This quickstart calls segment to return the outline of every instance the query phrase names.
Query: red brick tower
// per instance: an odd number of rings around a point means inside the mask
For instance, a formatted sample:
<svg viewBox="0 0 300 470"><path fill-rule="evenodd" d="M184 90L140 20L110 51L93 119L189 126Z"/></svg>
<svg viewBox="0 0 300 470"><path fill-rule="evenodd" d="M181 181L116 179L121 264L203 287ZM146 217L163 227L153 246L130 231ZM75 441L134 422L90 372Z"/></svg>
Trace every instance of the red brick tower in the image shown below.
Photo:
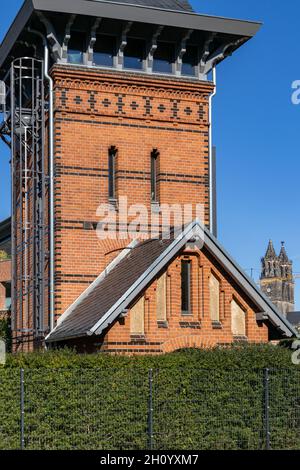
<svg viewBox="0 0 300 470"><path fill-rule="evenodd" d="M12 100L1 103L6 114L0 132L11 136L13 159L13 275L14 343L16 350L38 347L63 313L130 240L128 226L134 217L132 213L125 225L117 219L115 229L124 235L121 240L98 240L96 233L100 205L108 204L114 214L120 212L120 198L127 197L128 206L142 203L153 217L157 214L157 226L162 229L160 209L164 204L192 205L192 219L196 216L197 205L203 205L203 221L214 232L213 163L211 132L211 100L215 87L211 73L219 63L258 32L259 24L195 14L187 1L150 1L112 2L108 1L66 0L47 2L36 0L25 2L0 49L1 77ZM141 236L149 232L149 219L143 219L139 229ZM31 61L19 61L19 57L32 57Z"/></svg>

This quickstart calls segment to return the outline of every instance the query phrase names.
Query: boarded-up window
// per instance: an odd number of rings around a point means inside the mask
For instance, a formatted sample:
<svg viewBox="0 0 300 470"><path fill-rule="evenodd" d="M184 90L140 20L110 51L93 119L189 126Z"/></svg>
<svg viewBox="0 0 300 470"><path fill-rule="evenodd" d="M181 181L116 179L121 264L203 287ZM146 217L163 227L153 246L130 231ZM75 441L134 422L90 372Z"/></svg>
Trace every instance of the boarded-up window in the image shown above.
<svg viewBox="0 0 300 470"><path fill-rule="evenodd" d="M130 329L131 335L143 335L144 333L144 319L145 301L143 296L131 309L130 314Z"/></svg>
<svg viewBox="0 0 300 470"><path fill-rule="evenodd" d="M231 307L232 327L232 332L234 336L246 336L246 321L245 312L235 300L233 299L231 303Z"/></svg>
<svg viewBox="0 0 300 470"><path fill-rule="evenodd" d="M157 284L156 300L157 310L157 321L165 322L167 319L167 274L165 273L158 279Z"/></svg>
<svg viewBox="0 0 300 470"><path fill-rule="evenodd" d="M219 322L220 320L220 283L218 279L212 274L211 274L209 282L210 298L210 316L212 321L215 322Z"/></svg>

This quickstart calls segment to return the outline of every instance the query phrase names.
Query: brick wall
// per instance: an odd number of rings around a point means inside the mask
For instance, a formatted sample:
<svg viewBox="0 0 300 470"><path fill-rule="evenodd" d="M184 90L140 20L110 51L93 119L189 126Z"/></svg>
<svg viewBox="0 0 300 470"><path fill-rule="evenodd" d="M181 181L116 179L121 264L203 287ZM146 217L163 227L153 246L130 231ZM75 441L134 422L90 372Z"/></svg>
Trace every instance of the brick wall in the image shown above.
<svg viewBox="0 0 300 470"><path fill-rule="evenodd" d="M3 284L3 282L10 282L11 280L11 261L9 260L4 260L0 261L0 311L4 311L5 310L6 290Z"/></svg>
<svg viewBox="0 0 300 470"><path fill-rule="evenodd" d="M131 322L131 309L125 318L116 321L112 326L103 336L73 343L79 350L108 352L115 354L158 354L170 352L183 348L207 348L219 345L228 345L239 339L233 336L232 329L231 303L233 299L240 305L245 313L246 327L246 337L242 339L251 343L263 343L268 342L268 326L256 320L257 308L247 296L235 283L230 277L205 249L201 252L186 251L172 262L166 270L167 276L167 287L166 291L167 303L167 323L157 322L157 297L156 293L158 284L157 279L144 293L145 304L144 319L145 328L144 336L131 336L130 326ZM181 309L181 261L183 257L191 261L191 278L192 282L191 293L191 315L183 315ZM213 322L211 318L209 280L212 272L220 282L220 303L219 307L220 315L219 322Z"/></svg>
<svg viewBox="0 0 300 470"><path fill-rule="evenodd" d="M212 90L211 83L149 77L135 74L87 70L69 67L55 66L52 71L55 85L55 199L56 221L56 315L60 315L95 278L108 263L113 255L107 255L111 250L126 246L129 241L99 241L95 232L95 225L99 219L96 214L99 204L108 202L108 150L112 145L118 148L117 174L117 196L128 196L128 204L144 203L150 211L150 154L155 147L160 153L158 182L160 203L196 204L201 203L205 206L205 223L209 221L208 131L208 97ZM141 227L141 232L149 230L146 221Z"/></svg>

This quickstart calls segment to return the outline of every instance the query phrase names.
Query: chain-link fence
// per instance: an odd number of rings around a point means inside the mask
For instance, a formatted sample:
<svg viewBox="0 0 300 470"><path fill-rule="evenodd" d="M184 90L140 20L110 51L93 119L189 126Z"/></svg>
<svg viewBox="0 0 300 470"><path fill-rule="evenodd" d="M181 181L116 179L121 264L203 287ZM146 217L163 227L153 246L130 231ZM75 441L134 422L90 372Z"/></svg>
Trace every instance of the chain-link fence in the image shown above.
<svg viewBox="0 0 300 470"><path fill-rule="evenodd" d="M182 450L300 449L300 369L228 370L178 369L177 373L168 369L153 370L129 369L90 369L0 369L0 449L60 450L64 449L101 450Z"/></svg>

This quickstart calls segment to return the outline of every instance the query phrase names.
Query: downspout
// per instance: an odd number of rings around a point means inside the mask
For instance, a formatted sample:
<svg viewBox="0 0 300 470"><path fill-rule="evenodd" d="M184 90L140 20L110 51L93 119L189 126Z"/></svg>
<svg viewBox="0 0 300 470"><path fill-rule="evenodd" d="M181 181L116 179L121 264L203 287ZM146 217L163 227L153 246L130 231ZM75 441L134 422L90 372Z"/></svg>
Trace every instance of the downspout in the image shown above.
<svg viewBox="0 0 300 470"><path fill-rule="evenodd" d="M214 206L213 208L214 200L214 191L213 184L214 186L213 165L213 143L212 138L213 134L212 129L212 102L217 92L217 80L216 67L214 64L212 71L212 80L214 85L214 89L209 98L209 193L210 213L209 217L210 227L210 231L213 235L216 233L214 225Z"/></svg>
<svg viewBox="0 0 300 470"><path fill-rule="evenodd" d="M49 249L49 292L50 297L49 312L49 323L50 331L54 330L54 110L53 101L54 103L53 94L53 81L49 73L49 51L46 37L40 32L34 29L28 28L29 32L37 35L42 38L44 49L44 76L49 84L49 162L49 216L50 220Z"/></svg>

